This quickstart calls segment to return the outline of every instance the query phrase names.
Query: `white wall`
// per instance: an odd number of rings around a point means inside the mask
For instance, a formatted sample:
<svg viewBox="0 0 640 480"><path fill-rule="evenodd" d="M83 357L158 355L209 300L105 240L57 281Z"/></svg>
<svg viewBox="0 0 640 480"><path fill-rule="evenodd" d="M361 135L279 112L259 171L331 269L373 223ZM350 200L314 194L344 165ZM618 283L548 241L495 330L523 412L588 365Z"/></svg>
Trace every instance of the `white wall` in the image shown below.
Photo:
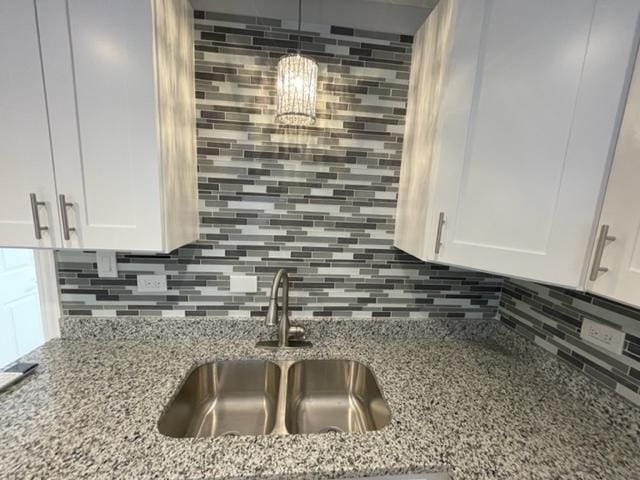
<svg viewBox="0 0 640 480"><path fill-rule="evenodd" d="M0 249L0 369L44 343L36 270L33 251L26 249Z"/></svg>

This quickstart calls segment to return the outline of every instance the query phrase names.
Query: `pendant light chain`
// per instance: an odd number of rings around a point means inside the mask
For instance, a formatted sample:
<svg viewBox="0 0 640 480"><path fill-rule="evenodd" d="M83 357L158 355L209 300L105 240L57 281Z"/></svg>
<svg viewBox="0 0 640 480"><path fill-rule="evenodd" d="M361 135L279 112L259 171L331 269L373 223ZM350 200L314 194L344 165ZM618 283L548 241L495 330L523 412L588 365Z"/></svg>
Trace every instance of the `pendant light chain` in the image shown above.
<svg viewBox="0 0 640 480"><path fill-rule="evenodd" d="M298 42L297 49L297 53L300 54L301 50L301 26L302 6L302 0L299 0L299 7L298 28L298 34L297 38Z"/></svg>

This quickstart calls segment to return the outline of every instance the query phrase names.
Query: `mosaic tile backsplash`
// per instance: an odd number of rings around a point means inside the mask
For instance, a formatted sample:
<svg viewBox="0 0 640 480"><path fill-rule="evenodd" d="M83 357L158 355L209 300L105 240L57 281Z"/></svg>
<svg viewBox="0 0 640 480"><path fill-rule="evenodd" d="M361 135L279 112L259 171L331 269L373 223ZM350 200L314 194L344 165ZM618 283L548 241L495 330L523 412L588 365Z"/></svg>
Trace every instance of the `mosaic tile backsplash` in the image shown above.
<svg viewBox="0 0 640 480"><path fill-rule="evenodd" d="M508 279L504 281L500 305L500 320L506 325L570 365L576 368L606 387L618 393L635 404L640 406L640 310L630 308L587 293L516 280ZM584 317L611 325L626 332L624 349L621 356L584 341L580 337L580 331Z"/></svg>
<svg viewBox="0 0 640 480"><path fill-rule="evenodd" d="M393 248L394 215L401 156L412 37L402 35L358 30L341 26L303 25L302 51L319 61L317 120L315 127L298 129L281 127L273 123L277 59L296 48L296 26L272 19L195 12L196 87L201 241L166 255L147 256L118 252L118 279L98 279L94 252L57 252L57 261L64 315L175 316L232 315L236 317L264 315L273 271L287 267L292 279L291 303L294 316L494 318L497 310L501 279L487 275L425 264ZM137 274L167 274L168 292L161 294L139 293L136 286ZM258 293L230 292L230 276L257 276Z"/></svg>

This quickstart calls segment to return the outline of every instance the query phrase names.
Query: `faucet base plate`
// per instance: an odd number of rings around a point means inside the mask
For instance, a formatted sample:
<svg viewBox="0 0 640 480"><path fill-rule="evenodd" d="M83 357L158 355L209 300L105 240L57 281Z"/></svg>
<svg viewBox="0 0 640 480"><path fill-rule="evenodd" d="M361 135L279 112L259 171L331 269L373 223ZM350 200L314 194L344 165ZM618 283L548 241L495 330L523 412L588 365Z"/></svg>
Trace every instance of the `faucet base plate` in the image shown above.
<svg viewBox="0 0 640 480"><path fill-rule="evenodd" d="M312 343L308 341L300 340L289 340L289 345L284 347L280 346L278 340L264 340L256 342L256 347L261 348L273 350L288 350L304 348L308 348L312 347Z"/></svg>

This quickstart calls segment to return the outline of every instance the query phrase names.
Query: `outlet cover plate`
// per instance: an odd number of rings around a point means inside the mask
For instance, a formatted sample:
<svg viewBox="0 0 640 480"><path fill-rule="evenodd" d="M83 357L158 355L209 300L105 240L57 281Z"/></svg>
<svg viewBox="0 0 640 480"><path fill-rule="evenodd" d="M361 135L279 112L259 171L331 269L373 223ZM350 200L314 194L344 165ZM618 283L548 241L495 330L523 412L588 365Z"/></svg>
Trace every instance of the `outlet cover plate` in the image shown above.
<svg viewBox="0 0 640 480"><path fill-rule="evenodd" d="M618 354L622 354L625 338L625 333L622 331L599 322L584 318L580 334L581 338L591 343L607 350Z"/></svg>
<svg viewBox="0 0 640 480"><path fill-rule="evenodd" d="M257 276L230 276L230 291L233 292L249 293L253 293L257 292Z"/></svg>
<svg viewBox="0 0 640 480"><path fill-rule="evenodd" d="M167 280L166 275L161 275L138 275L137 280L138 292L167 292Z"/></svg>
<svg viewBox="0 0 640 480"><path fill-rule="evenodd" d="M113 251L96 251L96 260L98 273L98 277L103 278L117 278L118 276L116 257L116 253Z"/></svg>

